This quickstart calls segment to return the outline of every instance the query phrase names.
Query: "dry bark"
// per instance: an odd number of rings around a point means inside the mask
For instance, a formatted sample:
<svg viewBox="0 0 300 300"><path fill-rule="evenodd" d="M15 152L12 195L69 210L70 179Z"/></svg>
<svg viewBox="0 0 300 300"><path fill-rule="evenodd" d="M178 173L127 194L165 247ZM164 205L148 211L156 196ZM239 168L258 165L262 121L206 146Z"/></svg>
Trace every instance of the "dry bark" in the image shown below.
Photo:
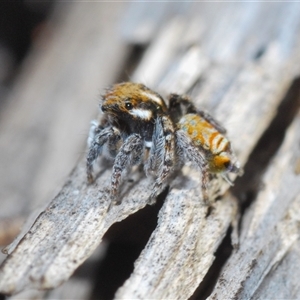
<svg viewBox="0 0 300 300"><path fill-rule="evenodd" d="M235 15L230 14L231 5L220 5L223 11L221 24L213 23L218 13L213 13L204 4L202 13L203 20L215 26L200 33L203 43L199 46L199 37L186 37L185 32L192 26L190 22L179 19L171 20L160 32L149 48L133 77L136 82L149 78L149 86L165 94L172 92L184 93L193 90L193 98L197 106L203 105L214 111L214 116L224 124L239 160L244 165L256 144L274 117L281 102L295 78L299 74L300 52L299 33L300 5L289 4L288 8L278 5L270 10L267 5L239 5ZM69 278L78 266L87 259L101 242L104 235L111 226L144 207L150 194L153 181L137 171L130 174L131 182L125 182L122 188L122 204L107 211L110 202L107 191L111 170L104 165L100 166L95 184L87 186L84 163L82 158L57 196L39 216L24 237L7 248L8 257L0 269L0 292L11 294L30 288L43 289L54 288ZM238 209L236 199L229 193L225 193L229 186L217 178L211 182L211 201L213 208L208 215L208 207L203 204L199 184L201 174L187 166L170 184L170 188L159 214L156 228L135 264L134 270L130 277L117 292L116 298L129 298L184 299L192 295L210 268L215 258L215 253L230 225L235 222ZM243 221L239 247L228 261L211 296L214 299L232 298L247 299L253 296L260 298L272 296L273 279L279 281L277 272L285 272L299 249L299 231L298 198L299 173L295 172L295 161L299 161L299 117L291 127L284 143L268 170L264 178L265 189L260 192ZM288 28L282 29L274 19L270 20L260 33L257 22L269 9L268 16L281 17L288 9L291 13ZM294 280L290 279L292 291L289 295L284 286L279 286L280 293L286 297L300 296ZM156 64L158 52L164 63ZM279 35L285 30L290 33L289 37ZM237 22L241 29L232 34ZM257 33L250 46L249 36ZM216 195L224 195L219 201L215 201ZM228 20L226 28L222 27L224 20ZM292 184L295 189L286 189ZM192 39L194 45L188 48ZM170 62L164 62L167 56Z"/></svg>

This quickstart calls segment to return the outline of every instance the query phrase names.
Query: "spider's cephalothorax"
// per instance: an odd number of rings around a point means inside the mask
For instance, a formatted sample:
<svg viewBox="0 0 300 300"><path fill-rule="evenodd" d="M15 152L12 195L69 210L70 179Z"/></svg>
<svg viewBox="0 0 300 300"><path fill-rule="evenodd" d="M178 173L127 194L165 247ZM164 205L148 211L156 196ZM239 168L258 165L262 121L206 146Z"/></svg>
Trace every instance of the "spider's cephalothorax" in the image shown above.
<svg viewBox="0 0 300 300"><path fill-rule="evenodd" d="M135 133L140 134L142 138L149 142L152 140L153 125L158 114L164 114L167 110L165 103L162 97L141 84L127 83L117 84L107 91L107 92L103 97L103 101L101 105L101 110L108 116L111 123L120 127L125 136Z"/></svg>
<svg viewBox="0 0 300 300"><path fill-rule="evenodd" d="M92 171L93 163L101 153L114 159L113 169L111 181L111 192L112 202L120 203L118 192L122 176L126 170L132 166L143 162L146 175L150 174L156 178L150 200L150 204L162 189L167 179L176 167L180 166L186 161L190 161L200 168L202 175L202 188L204 201L208 201L208 173L220 173L232 185L227 173L240 173L241 171L232 151L229 142L224 135L227 131L208 114L195 108L193 104L188 98L174 94L170 96L170 102L168 108L161 96L141 84L127 82L115 85L107 91L103 97L100 107L104 115L100 123L94 121L91 127L89 139L89 150L87 158L87 174L89 182L93 181Z"/></svg>
<svg viewBox="0 0 300 300"><path fill-rule="evenodd" d="M156 179L150 201L154 200L156 195L162 190L163 184L173 169L173 165L175 152L174 135L174 129L172 121L168 117L166 105L162 97L142 84L130 83L121 83L115 85L111 88L103 95L100 107L104 115L101 122L97 124L93 123L90 133L89 141L89 152L87 158L87 174L89 182L93 182L92 169L93 163L101 153L109 157L114 158L114 162L111 183L111 196L113 202L119 203L118 194L118 189L121 182L121 177L127 169L134 165L144 162L144 167L146 174L155 174Z"/></svg>

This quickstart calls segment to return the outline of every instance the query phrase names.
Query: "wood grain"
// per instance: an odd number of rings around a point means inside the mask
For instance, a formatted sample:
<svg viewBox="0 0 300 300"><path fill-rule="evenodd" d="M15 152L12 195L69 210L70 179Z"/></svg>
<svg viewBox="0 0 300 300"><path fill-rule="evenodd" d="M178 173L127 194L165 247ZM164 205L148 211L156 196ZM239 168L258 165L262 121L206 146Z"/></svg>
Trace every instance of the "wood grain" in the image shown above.
<svg viewBox="0 0 300 300"><path fill-rule="evenodd" d="M299 4L267 4L247 3L239 4L234 11L231 3L222 3L218 7L206 4L191 7L188 19L167 19L143 57L133 77L135 81L149 82L150 87L166 95L172 91L191 94L197 106L209 108L217 119L228 129L228 135L242 165L246 164L250 154L276 114L279 106L299 72L300 58L299 30L300 8ZM87 186L83 156L60 192L37 218L26 235L5 249L9 255L0 270L0 289L2 293L12 294L32 288L39 289L55 288L67 280L101 243L103 236L111 226L146 206L153 182L137 170L132 172L122 188L122 204L107 211L109 204L108 190L111 168L100 164L95 184ZM225 236L230 225L237 222L238 202L228 190L229 186L218 178L211 182L211 198L212 208L209 212L203 202L199 185L201 174L186 165L171 183L163 205L159 213L157 226L135 264L133 273L116 294L117 299L145 299L149 297L159 299L184 299L192 296L210 268L215 258L215 253ZM288 132L282 147L268 168L263 180L265 186L243 217L238 249L234 251L225 266L211 295L211 299L243 299L271 297L275 295L273 280L279 282L280 274L285 274L299 251L299 199L298 195L299 177L295 171L295 161L299 160L299 117L297 117ZM285 297L300 296L295 279L292 275L287 287L278 286L279 294ZM202 18L203 29L197 31L200 37L190 36L184 40L187 30L193 28L197 16ZM283 27L280 23L288 12L289 18ZM163 64L155 65L158 54ZM293 264L300 266L299 258ZM178 45L181 40L187 44Z"/></svg>

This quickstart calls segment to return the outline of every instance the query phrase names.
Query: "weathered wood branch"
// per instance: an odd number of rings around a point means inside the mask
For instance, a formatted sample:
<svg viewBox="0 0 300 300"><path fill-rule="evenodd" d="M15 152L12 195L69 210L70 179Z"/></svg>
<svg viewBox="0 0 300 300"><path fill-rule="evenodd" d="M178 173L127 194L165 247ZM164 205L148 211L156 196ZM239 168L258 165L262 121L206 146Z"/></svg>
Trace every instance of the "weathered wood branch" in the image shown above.
<svg viewBox="0 0 300 300"><path fill-rule="evenodd" d="M227 127L229 137L240 161L244 165L257 142L275 116L278 107L299 71L300 56L299 27L297 21L289 23L290 40L278 38L280 30L273 24L268 26L277 33L270 39L268 30L260 35L251 47L244 47L243 41L247 40L248 32L240 31L231 38L232 27L224 31L222 27L215 25L213 37L204 36L201 46L194 42L194 47L187 47L191 40L187 38L186 48L178 55L179 44L174 43L190 24L181 20L173 20L153 42L133 77L135 81L144 81L144 76L149 70L150 85L163 93L176 92L186 93L193 88L193 98L198 106L203 105L212 109L216 117ZM54 288L69 278L78 266L84 262L101 242L104 234L113 225L146 206L153 182L137 171L130 174L131 182L124 182L122 204L107 211L109 200L107 189L110 179L111 170L104 165L100 166L95 184L87 186L83 157L59 194L39 216L24 237L6 249L9 255L0 270L0 292L11 294L30 288L43 289ZM179 299L186 298L193 294L213 263L215 252L222 241L231 223L235 221L237 210L237 202L230 193L225 193L229 186L216 178L211 183L211 201L213 208L209 215L201 199L201 191L199 186L200 174L186 166L170 184L170 188L159 214L158 223L145 248L136 262L133 273L116 294L117 298L136 298ZM299 205L299 199L284 186L298 184L299 178L290 167L292 161L299 159L294 142L299 140L299 119L291 127L284 144L265 176L266 189L260 193L244 220L239 250L234 252L223 272L211 297L218 299L234 296L241 298L268 295L265 291L271 289L272 268L296 247L298 238L296 231L298 216L294 211ZM231 26L235 21L251 23L256 34L255 19L265 12L266 5L252 12L252 22L241 20L235 14ZM168 53L173 53L168 63L154 66L158 51L163 58ZM291 5L293 21L299 19L300 9ZM224 195L220 201L215 201L215 192ZM230 13L224 9L224 17L231 18ZM281 6L277 6L273 13L277 14ZM282 205L282 197L290 199ZM248 6L240 10L245 15ZM275 231L281 238L276 242ZM260 57L254 57L260 51ZM222 47L218 44L223 40Z"/></svg>
<svg viewBox="0 0 300 300"><path fill-rule="evenodd" d="M150 295L156 298L179 298L191 295L206 274L214 259L214 254L225 234L228 227L236 216L236 206L230 196L215 203L213 212L209 217L205 217L206 211L199 203L200 188L195 181L196 176L189 172L188 179L179 176L175 182L180 182L176 190L176 183L168 196L160 213L166 215L168 211L175 214L159 219L157 228L150 239L148 244L135 264L135 270L129 279L116 295L117 298L136 298L143 299ZM235 126L230 132L230 136L242 162L246 160L255 143L271 120L279 103L291 82L284 77L289 73L281 71L282 67L274 62L269 63L274 54L275 49L269 49L270 51L259 63L246 66L241 72L216 111L218 118L233 124L243 124L242 127ZM245 101L243 96L251 94L251 101ZM254 88L260 86L263 77L265 89ZM249 118L249 114L253 120L246 123L243 121ZM256 115L250 115L255 107ZM174 217L179 214L179 221ZM160 270L157 273L151 270ZM264 103L260 105L262 98ZM170 240L170 245L166 242Z"/></svg>
<svg viewBox="0 0 300 300"><path fill-rule="evenodd" d="M241 233L239 250L235 251L226 264L221 274L214 291L209 299L252 299L279 298L287 299L298 298L300 290L299 283L295 281L299 274L299 269L294 273L288 272L285 284L279 283L274 270L281 267L283 260L299 250L300 230L299 232L300 209L300 178L296 163L300 158L300 112L289 129L283 144L263 178L264 187L251 208L245 216ZM289 264L296 264L299 268L299 257Z"/></svg>

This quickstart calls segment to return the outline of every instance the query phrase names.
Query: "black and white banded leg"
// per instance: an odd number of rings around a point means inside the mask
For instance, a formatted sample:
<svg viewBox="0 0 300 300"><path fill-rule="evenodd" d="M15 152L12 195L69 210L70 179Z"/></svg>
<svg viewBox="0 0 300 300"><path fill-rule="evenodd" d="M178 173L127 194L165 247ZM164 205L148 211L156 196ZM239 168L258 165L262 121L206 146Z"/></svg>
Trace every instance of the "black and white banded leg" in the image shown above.
<svg viewBox="0 0 300 300"><path fill-rule="evenodd" d="M143 155L144 142L139 134L131 134L125 141L121 147L115 159L111 179L111 204L120 204L121 200L118 197L118 190L120 185L122 181L122 175L127 171L130 166L136 165L140 163Z"/></svg>
<svg viewBox="0 0 300 300"><path fill-rule="evenodd" d="M152 192L149 199L149 204L154 204L156 198L159 193L161 193L164 187L164 184L172 172L174 168L175 152L175 147L174 130L172 122L169 118L164 116L156 120L155 129L154 133L155 133L154 139L156 139L154 153L152 154L155 158L155 162L150 162L150 167L154 165L157 170L157 177L154 184Z"/></svg>
<svg viewBox="0 0 300 300"><path fill-rule="evenodd" d="M89 183L92 183L94 179L93 178L93 164L100 154L102 153L104 145L107 145L108 151L108 152L113 153L117 151L116 146L121 139L120 133L119 130L118 130L113 127L107 127L95 134L93 138L89 138L89 149L86 162L87 178ZM95 129L95 132L97 132L97 129Z"/></svg>

